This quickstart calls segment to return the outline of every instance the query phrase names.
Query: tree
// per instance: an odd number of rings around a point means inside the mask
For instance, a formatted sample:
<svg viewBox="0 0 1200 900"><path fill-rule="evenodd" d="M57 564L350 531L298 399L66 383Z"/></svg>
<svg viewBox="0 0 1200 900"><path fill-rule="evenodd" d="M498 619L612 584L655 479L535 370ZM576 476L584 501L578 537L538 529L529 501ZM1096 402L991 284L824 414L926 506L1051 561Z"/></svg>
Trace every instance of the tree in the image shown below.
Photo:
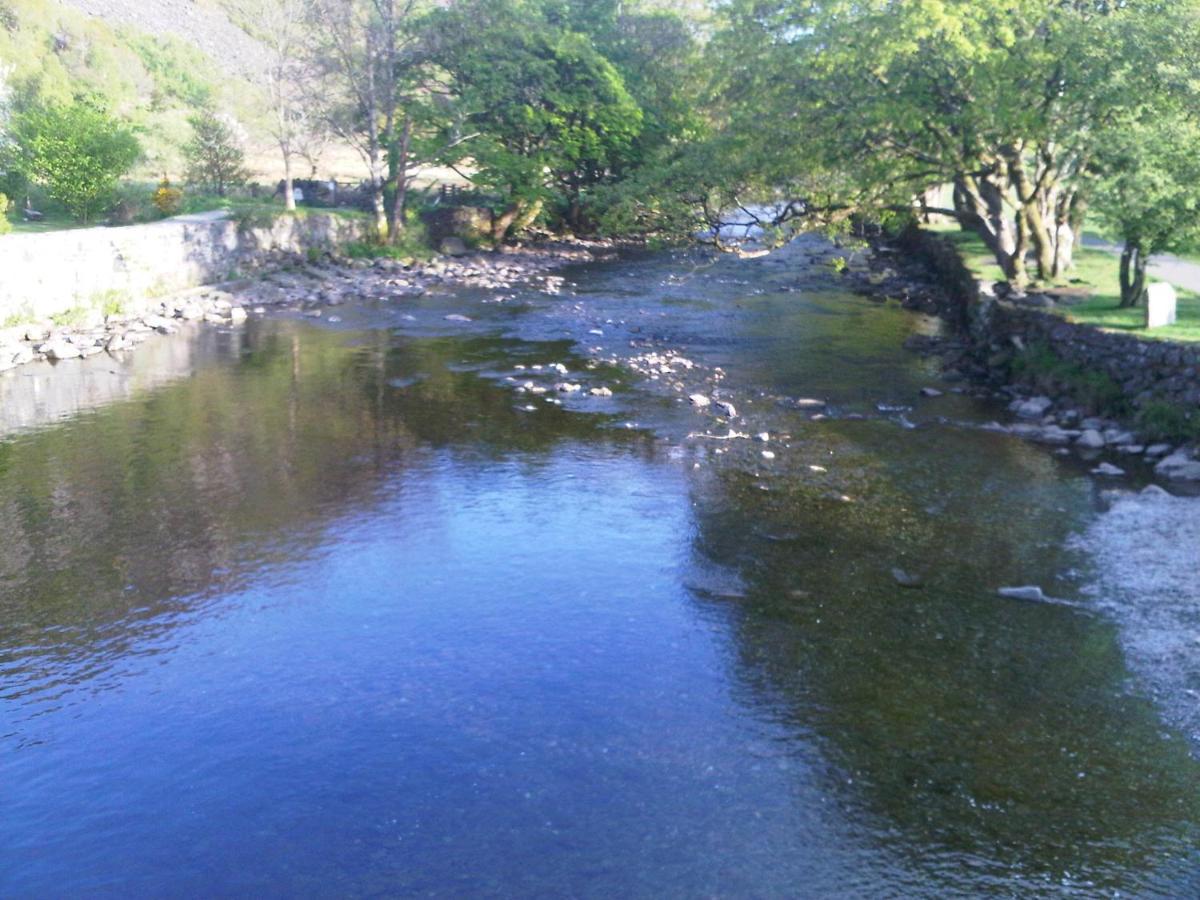
<svg viewBox="0 0 1200 900"><path fill-rule="evenodd" d="M136 163L141 154L140 146L132 131L92 102L80 100L68 105L54 104L30 108L16 116L12 126L13 163L27 178L45 186L52 198L64 204L77 219L86 223L109 202L118 179Z"/></svg>
<svg viewBox="0 0 1200 900"><path fill-rule="evenodd" d="M889 0L735 0L727 7L727 26L714 45L726 62L721 111L727 128L751 128L758 136L765 169L836 173L846 188L828 204L801 203L792 209L796 215L913 208L915 199L934 186L953 185L954 203L943 211L985 241L1008 279L1019 287L1030 280L1025 257L1032 251L1040 279L1050 280L1069 268L1087 199L1088 174L1102 129L1131 110L1154 105L1170 86L1163 73L1179 60L1191 59L1197 32L1190 0L1163 0L1154 4L1077 0L951 0L902 4Z"/></svg>
<svg viewBox="0 0 1200 900"><path fill-rule="evenodd" d="M396 243L403 232L407 189L410 182L410 146L413 122L404 102L414 71L419 65L416 0L312 0L309 14L314 36L314 60L322 78L326 120L334 132L357 148L367 165L377 233Z"/></svg>
<svg viewBox="0 0 1200 900"><path fill-rule="evenodd" d="M441 13L433 19L432 56L443 71L456 116L453 128L460 140L448 142L447 162L458 167L470 161L469 180L500 195L503 207L495 219L494 238L500 240L519 224L531 220L548 201L561 205L563 218L573 227L581 226L586 195L595 187L618 178L633 162L633 151L642 127L642 111L628 92L618 70L595 49L587 36L560 28L545 18L536 4L512 0L497 2L474 1Z"/></svg>
<svg viewBox="0 0 1200 900"><path fill-rule="evenodd" d="M310 88L315 74L307 48L306 16L310 5L308 0L236 0L235 6L242 28L267 48L267 60L264 73L270 104L269 130L279 149L284 171L284 201L286 210L294 210L293 160L314 144L309 134L317 128L308 107L314 103Z"/></svg>
<svg viewBox="0 0 1200 900"><path fill-rule="evenodd" d="M193 130L193 138L184 148L188 180L224 198L229 188L243 184L249 176L244 164L245 159L241 129L232 118L205 109L190 117L189 122Z"/></svg>
<svg viewBox="0 0 1200 900"><path fill-rule="evenodd" d="M1099 174L1092 206L1104 226L1124 243L1120 263L1121 307L1139 306L1146 295L1146 264L1153 253L1190 251L1200 244L1200 161L1194 149L1200 145L1200 125L1181 115L1157 115L1117 127L1105 136L1097 162Z"/></svg>

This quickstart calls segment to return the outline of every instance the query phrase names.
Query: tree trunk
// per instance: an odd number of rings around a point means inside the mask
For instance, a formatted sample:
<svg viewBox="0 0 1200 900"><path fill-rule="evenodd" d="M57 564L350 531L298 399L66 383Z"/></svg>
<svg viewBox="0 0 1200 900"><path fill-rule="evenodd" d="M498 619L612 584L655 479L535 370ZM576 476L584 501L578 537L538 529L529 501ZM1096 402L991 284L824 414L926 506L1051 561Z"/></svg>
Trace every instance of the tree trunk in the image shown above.
<svg viewBox="0 0 1200 900"><path fill-rule="evenodd" d="M1120 259L1119 273L1121 294L1120 308L1131 308L1141 305L1146 292L1146 274L1148 255L1140 242L1133 240L1126 240Z"/></svg>
<svg viewBox="0 0 1200 900"><path fill-rule="evenodd" d="M407 188L407 174L409 150L411 135L411 119L406 115L402 126L400 139L397 146L389 151L389 177L391 202L388 212L388 239L393 246L398 244L405 229L405 215Z"/></svg>
<svg viewBox="0 0 1200 900"><path fill-rule="evenodd" d="M515 201L501 213L493 218L492 227L492 238L494 242L499 243L503 242L511 232L523 230L531 225L541 211L543 202L539 199L531 203L525 200L519 200Z"/></svg>
<svg viewBox="0 0 1200 900"><path fill-rule="evenodd" d="M964 229L976 233L992 253L1005 278L1017 289L1024 289L1028 279L1024 256L1028 245L1019 239L1017 224L1005 213L1004 194L990 176L978 180L972 177L961 177L955 180L954 203L959 223Z"/></svg>
<svg viewBox="0 0 1200 900"><path fill-rule="evenodd" d="M285 149L283 154L284 172L284 201L286 210L293 211L296 209L296 205L292 170L290 153Z"/></svg>
<svg viewBox="0 0 1200 900"><path fill-rule="evenodd" d="M1038 278L1042 281L1049 281L1055 276L1054 247L1048 230L1046 217L1043 213L1043 198L1039 196L1039 190L1029 177L1020 148L1012 148L1006 152L1008 175L1019 203L1018 214L1027 246L1031 243L1036 253Z"/></svg>

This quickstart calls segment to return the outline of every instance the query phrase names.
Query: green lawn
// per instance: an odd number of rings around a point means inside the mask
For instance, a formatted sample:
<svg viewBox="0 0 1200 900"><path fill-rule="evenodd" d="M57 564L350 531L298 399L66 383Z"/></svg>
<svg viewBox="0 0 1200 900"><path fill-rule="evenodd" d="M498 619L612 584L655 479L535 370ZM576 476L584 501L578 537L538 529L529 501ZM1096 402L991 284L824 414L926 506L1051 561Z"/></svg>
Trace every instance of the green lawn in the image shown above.
<svg viewBox="0 0 1200 900"><path fill-rule="evenodd" d="M1050 287L1069 295L1078 291L1080 300L1055 310L1069 320L1093 325L1110 330L1128 331L1142 338L1181 341L1200 341L1200 295L1177 287L1179 300L1177 325L1147 330L1144 326L1144 309L1119 309L1118 257L1106 251L1079 247L1075 256L1075 267L1068 276ZM969 268L982 279L997 281L1004 278L992 256L978 236L951 228L933 228L944 238L955 244Z"/></svg>

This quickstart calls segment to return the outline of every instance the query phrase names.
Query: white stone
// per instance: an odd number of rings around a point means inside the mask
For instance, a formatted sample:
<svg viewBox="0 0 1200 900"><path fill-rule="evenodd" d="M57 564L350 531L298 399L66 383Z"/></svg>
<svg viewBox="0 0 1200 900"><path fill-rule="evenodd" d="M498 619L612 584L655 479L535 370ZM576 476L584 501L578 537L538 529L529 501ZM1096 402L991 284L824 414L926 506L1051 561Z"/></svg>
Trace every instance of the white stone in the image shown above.
<svg viewBox="0 0 1200 900"><path fill-rule="evenodd" d="M704 408L709 406L711 402L707 396L697 393L689 396L689 402L694 406L700 408Z"/></svg>
<svg viewBox="0 0 1200 900"><path fill-rule="evenodd" d="M81 349L77 346L61 338L55 338L42 346L41 350L50 360L62 360L74 358L81 356Z"/></svg>
<svg viewBox="0 0 1200 900"><path fill-rule="evenodd" d="M1146 328L1152 328L1163 327L1175 324L1177 320L1177 296L1174 288L1170 283L1160 282L1149 285L1146 294Z"/></svg>
<svg viewBox="0 0 1200 900"><path fill-rule="evenodd" d="M1084 431L1082 435L1076 441L1077 446L1088 449L1102 449L1107 444L1104 438L1096 429L1089 429Z"/></svg>
<svg viewBox="0 0 1200 900"><path fill-rule="evenodd" d="M1047 397L1042 396L1031 398L1018 404L1015 411L1020 418L1039 419L1053 406L1053 401Z"/></svg>
<svg viewBox="0 0 1200 900"><path fill-rule="evenodd" d="M1045 602L1047 598L1041 588L1037 586L1021 586L1019 587L1007 587L1001 588L997 591L998 595L1005 598L1037 602Z"/></svg>

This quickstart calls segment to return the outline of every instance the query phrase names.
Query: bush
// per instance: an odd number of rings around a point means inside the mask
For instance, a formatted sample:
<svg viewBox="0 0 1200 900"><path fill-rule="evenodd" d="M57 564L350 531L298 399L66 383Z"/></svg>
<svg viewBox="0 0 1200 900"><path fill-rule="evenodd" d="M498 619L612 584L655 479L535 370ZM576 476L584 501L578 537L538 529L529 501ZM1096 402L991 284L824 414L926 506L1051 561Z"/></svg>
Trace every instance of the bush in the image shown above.
<svg viewBox="0 0 1200 900"><path fill-rule="evenodd" d="M11 204L6 194L0 192L0 235L8 233L12 227L7 215L10 208Z"/></svg>
<svg viewBox="0 0 1200 900"><path fill-rule="evenodd" d="M1195 417L1182 407L1163 401L1152 401L1145 404L1137 413L1136 424L1138 429L1148 440L1174 443L1190 441L1200 438L1200 418Z"/></svg>
<svg viewBox="0 0 1200 900"><path fill-rule="evenodd" d="M170 184L169 179L164 176L152 196L152 202L162 216L167 217L179 214L183 204L183 192Z"/></svg>
<svg viewBox="0 0 1200 900"><path fill-rule="evenodd" d="M12 137L16 147L15 164L25 176L38 183L45 185L51 198L61 202L76 218L85 223L106 206L120 177L126 173L141 156L140 146L132 132L97 106L87 101L77 101L69 105L53 104L28 110L17 117L13 123Z"/></svg>

